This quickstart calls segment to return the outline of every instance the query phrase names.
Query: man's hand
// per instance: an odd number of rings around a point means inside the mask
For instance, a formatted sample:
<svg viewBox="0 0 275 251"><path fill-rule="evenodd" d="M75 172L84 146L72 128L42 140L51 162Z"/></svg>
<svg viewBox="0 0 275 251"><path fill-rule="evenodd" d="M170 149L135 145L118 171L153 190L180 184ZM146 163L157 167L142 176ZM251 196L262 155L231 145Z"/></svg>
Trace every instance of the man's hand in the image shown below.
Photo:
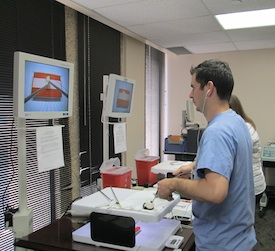
<svg viewBox="0 0 275 251"><path fill-rule="evenodd" d="M174 192L173 187L175 181L176 183L176 178L165 178L167 179L160 180L158 183L158 194L159 198L165 199L169 201L171 201L173 199L172 194Z"/></svg>
<svg viewBox="0 0 275 251"><path fill-rule="evenodd" d="M195 161L187 165L184 165L180 167L175 171L174 170L173 175L180 177L187 178L189 178L191 173L194 171L195 165Z"/></svg>

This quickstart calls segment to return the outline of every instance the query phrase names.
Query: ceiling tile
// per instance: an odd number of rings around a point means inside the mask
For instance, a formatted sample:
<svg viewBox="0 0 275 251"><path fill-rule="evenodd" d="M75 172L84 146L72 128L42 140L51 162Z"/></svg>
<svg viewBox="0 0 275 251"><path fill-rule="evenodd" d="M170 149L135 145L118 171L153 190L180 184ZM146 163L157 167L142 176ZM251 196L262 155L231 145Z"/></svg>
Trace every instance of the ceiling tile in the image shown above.
<svg viewBox="0 0 275 251"><path fill-rule="evenodd" d="M93 10L97 8L111 7L117 5L128 4L133 2L137 2L137 0L101 0L71 0L71 1L90 9ZM145 0L141 0L138 2L147 1Z"/></svg>
<svg viewBox="0 0 275 251"><path fill-rule="evenodd" d="M263 40L245 41L235 42L235 44L238 50L248 50L259 49L263 49L274 48L275 40L275 39L271 39L267 40Z"/></svg>
<svg viewBox="0 0 275 251"><path fill-rule="evenodd" d="M274 39L275 39L275 26L271 26L269 27L262 27L260 28L246 29L230 30L226 32L228 36L233 41L247 41L251 40L251 41L255 40Z"/></svg>
<svg viewBox="0 0 275 251"><path fill-rule="evenodd" d="M217 43L215 44L194 45L189 45L184 47L192 53L196 53L194 54L201 53L209 53L220 52L231 51L235 51L237 50L233 43Z"/></svg>
<svg viewBox="0 0 275 251"><path fill-rule="evenodd" d="M56 0L75 9L111 27L143 41L153 46L167 48L173 47L180 48L184 47L192 53L204 53L224 51L229 51L265 48L275 48L275 26L267 27L225 31L221 27L214 16L216 14L228 13L269 8L275 8L275 0L114 0Z"/></svg>
<svg viewBox="0 0 275 251"><path fill-rule="evenodd" d="M273 0L238 0L202 0L202 1L212 14L216 15L217 14L221 14L237 12L248 11L254 10L271 8L275 8L275 1Z"/></svg>
<svg viewBox="0 0 275 251"><path fill-rule="evenodd" d="M150 24L158 22L164 22L174 20L178 20L193 17L209 15L211 14L205 7L200 0L192 0L192 4L190 4L190 0L175 0L171 1L159 0L151 0L146 2L142 1L138 1L127 4L118 5L102 8L97 8L93 10L113 21L125 27L142 24Z"/></svg>

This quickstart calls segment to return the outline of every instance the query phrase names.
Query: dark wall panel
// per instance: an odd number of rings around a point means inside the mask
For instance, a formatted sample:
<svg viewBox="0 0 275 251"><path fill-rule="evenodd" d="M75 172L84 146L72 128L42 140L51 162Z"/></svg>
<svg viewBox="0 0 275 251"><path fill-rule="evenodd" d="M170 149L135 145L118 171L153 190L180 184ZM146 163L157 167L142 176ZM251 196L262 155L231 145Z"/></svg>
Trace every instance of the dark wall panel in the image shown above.
<svg viewBox="0 0 275 251"><path fill-rule="evenodd" d="M81 158L82 166L100 166L103 160L103 133L101 120L102 102L100 99L100 94L103 90L103 76L112 73L120 74L120 32L117 31L101 23L87 17L79 13L78 21L79 23L79 68L81 69L80 78L80 133L80 147L81 151L87 151L87 154L83 154ZM110 140L110 155L113 155L113 140Z"/></svg>

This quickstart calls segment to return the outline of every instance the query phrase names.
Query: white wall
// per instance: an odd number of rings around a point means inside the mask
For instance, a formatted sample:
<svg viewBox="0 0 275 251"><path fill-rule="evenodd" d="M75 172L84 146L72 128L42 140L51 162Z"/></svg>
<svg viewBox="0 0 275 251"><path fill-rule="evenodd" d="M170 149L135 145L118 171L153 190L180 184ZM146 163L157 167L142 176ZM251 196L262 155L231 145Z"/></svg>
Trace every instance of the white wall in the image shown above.
<svg viewBox="0 0 275 251"><path fill-rule="evenodd" d="M207 59L216 58L228 62L233 73L235 84L233 93L237 95L241 101L245 111L255 122L261 139L262 145L266 144L269 140L275 140L275 118L274 114L275 102L275 49L267 49L265 50L255 50L236 52L190 55L182 55L178 56L172 55L167 55L168 88L167 89L168 100L167 107L168 112L167 131L168 134L179 134L181 122L181 110L185 108L185 103L191 90L190 84L191 78L189 71L192 64L195 66ZM196 114L198 121L205 121L201 114Z"/></svg>

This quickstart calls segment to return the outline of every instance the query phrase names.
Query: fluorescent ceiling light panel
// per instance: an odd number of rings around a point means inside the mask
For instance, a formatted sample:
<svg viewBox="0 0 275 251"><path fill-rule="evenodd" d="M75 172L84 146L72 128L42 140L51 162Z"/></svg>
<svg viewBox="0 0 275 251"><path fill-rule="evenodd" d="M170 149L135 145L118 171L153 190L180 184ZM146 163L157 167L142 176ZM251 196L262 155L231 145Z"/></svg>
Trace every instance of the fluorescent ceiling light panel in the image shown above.
<svg viewBox="0 0 275 251"><path fill-rule="evenodd" d="M255 27L270 26L275 25L275 8L271 9L269 9L252 11L233 13L217 15L215 16L219 22L225 30L235 29L248 28Z"/></svg>

